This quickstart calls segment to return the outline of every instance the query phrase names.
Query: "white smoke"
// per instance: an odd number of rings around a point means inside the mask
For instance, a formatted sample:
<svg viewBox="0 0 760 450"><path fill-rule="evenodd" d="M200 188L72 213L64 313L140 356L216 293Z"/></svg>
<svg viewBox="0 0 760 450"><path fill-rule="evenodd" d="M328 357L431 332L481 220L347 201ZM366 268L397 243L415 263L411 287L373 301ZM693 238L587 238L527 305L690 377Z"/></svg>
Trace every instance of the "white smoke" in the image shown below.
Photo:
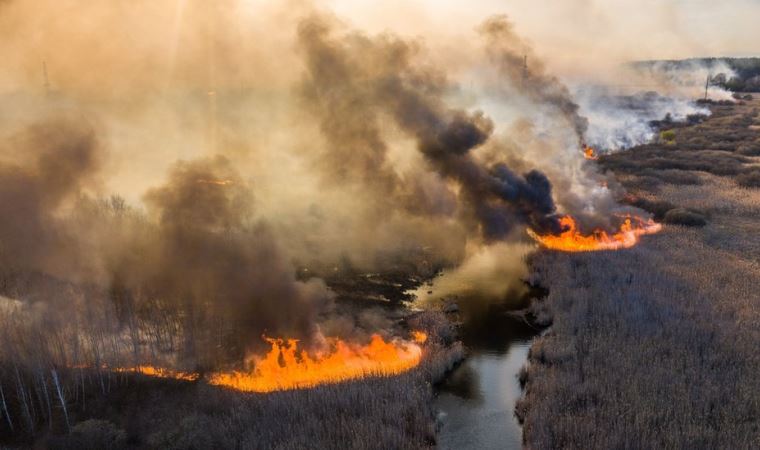
<svg viewBox="0 0 760 450"><path fill-rule="evenodd" d="M617 95L607 88L592 86L586 86L576 90L575 97L580 107L581 113L589 119L589 126L586 137L587 143L599 151L615 151L650 142L657 134L652 124L653 121L669 120L675 122L685 122L690 116L711 114L709 109L698 105L695 101L685 98L665 96L653 91L641 92L631 95Z"/></svg>
<svg viewBox="0 0 760 450"><path fill-rule="evenodd" d="M737 75L724 60L709 60L695 59L693 60L669 61L648 61L635 63L631 65L639 81L658 85L665 89L666 94L684 97L701 98L705 93L705 89L707 86L707 97L714 100L732 100L731 92L720 86L720 82L724 82Z"/></svg>

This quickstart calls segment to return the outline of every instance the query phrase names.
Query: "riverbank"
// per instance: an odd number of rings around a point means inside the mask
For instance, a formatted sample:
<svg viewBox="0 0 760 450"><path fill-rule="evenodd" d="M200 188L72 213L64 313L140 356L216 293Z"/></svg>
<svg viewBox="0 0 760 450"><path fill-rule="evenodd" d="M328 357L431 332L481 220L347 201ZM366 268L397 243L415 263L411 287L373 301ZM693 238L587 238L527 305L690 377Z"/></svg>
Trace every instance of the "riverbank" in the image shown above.
<svg viewBox="0 0 760 450"><path fill-rule="evenodd" d="M517 376L526 359L531 340L540 331L519 316L508 314L494 314L486 320L478 322L473 321L462 327L459 334L465 345L468 353L467 358L446 377L436 388L435 408L438 412L441 426L437 435L438 447L442 449L476 448L481 449L520 449L522 445L522 430L513 412L515 403L523 392Z"/></svg>
<svg viewBox="0 0 760 450"><path fill-rule="evenodd" d="M520 294L509 295L501 301L485 304L462 296L456 304L450 300L436 306L448 311L446 316L450 322L456 324L456 335L467 351L467 358L462 361L435 386L434 408L438 414L437 447L443 449L477 448L482 449L522 449L522 429L514 413L515 404L523 393L519 375L526 361L531 342L545 327L546 323L534 317L534 300L547 294L543 289L532 287Z"/></svg>
<svg viewBox="0 0 760 450"><path fill-rule="evenodd" d="M736 105L713 106L714 115L703 124L676 129L674 143L647 145L601 159L602 167L612 170L632 195L631 200L660 216L667 224L661 234L645 237L640 245L626 251L568 254L541 251L532 258L533 278L550 290L544 306L553 318L552 328L533 342L526 371L526 393L515 408L524 421L524 444L530 448L754 448L760 440L760 391L756 388L760 362L757 350L760 334L760 191L747 182L758 172L760 141L751 127L760 124L757 101Z"/></svg>

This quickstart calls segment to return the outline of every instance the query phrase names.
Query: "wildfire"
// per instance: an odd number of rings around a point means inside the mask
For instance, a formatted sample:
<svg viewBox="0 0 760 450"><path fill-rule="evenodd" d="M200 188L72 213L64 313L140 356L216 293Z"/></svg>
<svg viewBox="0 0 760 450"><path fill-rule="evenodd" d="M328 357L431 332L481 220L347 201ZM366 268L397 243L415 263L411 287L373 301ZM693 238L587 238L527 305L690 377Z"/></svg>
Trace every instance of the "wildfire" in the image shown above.
<svg viewBox="0 0 760 450"><path fill-rule="evenodd" d="M236 371L214 374L208 379L211 384L229 387L242 391L265 392L313 387L320 384L331 383L368 376L395 375L411 369L419 364L422 353L421 343L425 342L427 335L421 332L413 332L414 342L402 341L394 341L386 342L380 335L373 335L368 345L357 345L335 338L328 338L329 350L313 357L304 350L298 348L298 341L294 339L283 340L266 338L272 348L264 358L254 358L254 369L249 372Z"/></svg>
<svg viewBox="0 0 760 450"><path fill-rule="evenodd" d="M428 337L426 333L419 331L412 331L412 341L396 339L387 342L379 335L372 335L369 343L365 345L352 343L336 338L327 338L327 350L312 356L307 351L298 348L298 339L278 339L264 338L271 346L271 350L263 357L253 357L254 366L251 372L232 371L215 373L204 377L210 384L227 387L242 391L253 392L267 392L314 387L319 385L372 376L384 376L400 374L417 366L422 358L422 344L426 342ZM133 367L109 367L103 364L102 369L118 373L134 373L157 378L167 378L191 382L198 381L202 375L196 372L186 372L148 365L141 365ZM86 365L78 365L71 368L92 368Z"/></svg>
<svg viewBox="0 0 760 450"><path fill-rule="evenodd" d="M584 157L589 160L597 160L598 156L593 148L589 146L588 146L583 150L584 154Z"/></svg>
<svg viewBox="0 0 760 450"><path fill-rule="evenodd" d="M545 247L554 250L569 252L579 252L624 249L636 245L642 235L658 233L663 226L650 219L646 221L637 217L632 218L627 216L617 232L612 235L603 230L597 228L591 235L583 235L578 229L575 220L570 216L564 216L559 220L565 231L557 235L539 235L528 229L529 235Z"/></svg>
<svg viewBox="0 0 760 450"><path fill-rule="evenodd" d="M187 381L195 381L199 379L200 375L196 373L176 371L169 369L151 366L136 366L138 367L124 368L117 368L113 370L116 372L123 372L138 373L143 375L161 378L169 378Z"/></svg>
<svg viewBox="0 0 760 450"><path fill-rule="evenodd" d="M421 344L425 343L427 340L427 334L423 332L419 331L413 331L412 334L413 339L416 343Z"/></svg>

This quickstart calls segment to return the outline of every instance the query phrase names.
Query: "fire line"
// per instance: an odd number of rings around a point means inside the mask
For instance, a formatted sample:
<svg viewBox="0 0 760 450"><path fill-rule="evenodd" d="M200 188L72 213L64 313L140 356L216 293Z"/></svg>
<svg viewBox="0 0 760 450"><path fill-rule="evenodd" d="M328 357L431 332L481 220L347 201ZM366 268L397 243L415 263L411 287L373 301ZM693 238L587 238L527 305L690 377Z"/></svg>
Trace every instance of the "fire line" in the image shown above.
<svg viewBox="0 0 760 450"><path fill-rule="evenodd" d="M373 335L368 345L358 345L335 338L328 338L329 351L311 356L304 350L299 350L297 340L267 339L272 348L265 357L260 359L254 358L255 364L250 372L233 371L217 373L210 376L209 381L212 385L226 386L240 391L259 392L267 392L314 387L321 384L332 383L371 376L383 376L400 374L417 366L421 360L422 350L421 344L428 338L424 332L414 332L414 342L406 341L385 341L380 335Z"/></svg>
<svg viewBox="0 0 760 450"><path fill-rule="evenodd" d="M568 252L581 252L611 250L616 250L633 247L639 242L640 236L659 232L662 228L661 224L656 223L650 219L646 220L636 217L628 216L620 226L619 230L612 234L600 229L595 230L591 235L585 235L580 232L574 219L570 216L564 216L559 220L565 231L557 235L540 235L529 229L528 234L540 244L549 249Z"/></svg>
<svg viewBox="0 0 760 450"><path fill-rule="evenodd" d="M397 375L412 369L420 363L422 355L422 345L427 341L428 335L421 331L411 331L412 341L396 339L386 341L379 334L372 335L369 343L365 345L350 342L337 338L327 338L327 350L310 355L305 349L299 349L299 341L295 339L282 339L264 338L272 347L264 357L252 356L253 368L249 371L237 371L217 372L206 376L206 381L210 384L248 392L268 392L315 387L320 385L367 377ZM157 378L167 378L185 381L196 381L202 378L200 373L176 371L171 369L145 365L132 367L121 367L110 369L119 373L134 373Z"/></svg>

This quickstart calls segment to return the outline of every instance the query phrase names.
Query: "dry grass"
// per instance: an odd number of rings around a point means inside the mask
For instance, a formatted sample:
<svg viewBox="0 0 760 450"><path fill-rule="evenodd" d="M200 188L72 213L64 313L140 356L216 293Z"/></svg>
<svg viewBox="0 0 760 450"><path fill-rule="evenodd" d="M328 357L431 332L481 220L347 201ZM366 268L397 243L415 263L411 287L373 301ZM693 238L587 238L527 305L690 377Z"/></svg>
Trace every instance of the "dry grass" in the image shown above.
<svg viewBox="0 0 760 450"><path fill-rule="evenodd" d="M652 190L641 184L635 194L655 204L662 203L700 210L709 215L709 222L702 229L668 225L661 234L647 237L641 245L626 251L585 254L542 253L533 258L534 276L551 291L546 302L554 316L551 330L535 341L524 376L528 390L515 411L523 418L526 444L531 448L756 448L760 439L760 389L757 384L760 362L757 346L760 341L760 220L760 191L738 186L734 178L755 161L741 162L732 152L750 137L743 133L747 116L754 116L754 104L731 107L721 106L715 118L697 126L676 130L678 147L653 152L645 148L646 158L636 154L640 149L615 155L611 168L635 178L640 166L678 164L680 170L700 171L701 184L687 185L666 183ZM734 142L729 150L719 152L681 147L697 134L728 137L737 126L741 142ZM719 167L732 167L731 171L704 169L699 164L712 157Z"/></svg>
<svg viewBox="0 0 760 450"><path fill-rule="evenodd" d="M267 394L248 394L211 386L202 381L187 382L93 369L104 364L113 367L133 364L137 354L153 354L161 351L161 344L151 342L152 335L161 334L166 340L179 339L166 330L144 322L130 337L129 327L120 327L108 302L89 301L89 308L76 308L67 315L68 320L54 321L59 314L50 315L32 308L7 309L14 301L0 298L0 415L0 447L11 445L26 448L33 445L54 449L146 448L152 449L263 448L291 449L304 448L411 449L431 447L435 442L435 415L432 409L432 385L464 355L461 344L455 341L452 326L440 313L428 312L409 317L397 327L427 331L428 337L420 366L397 377L371 377L317 388ZM88 293L71 285L63 284L56 287L61 305ZM29 285L40 289L47 283L37 276L24 276L25 282L18 281L6 286L6 292L18 286ZM79 363L91 368L74 368Z"/></svg>

